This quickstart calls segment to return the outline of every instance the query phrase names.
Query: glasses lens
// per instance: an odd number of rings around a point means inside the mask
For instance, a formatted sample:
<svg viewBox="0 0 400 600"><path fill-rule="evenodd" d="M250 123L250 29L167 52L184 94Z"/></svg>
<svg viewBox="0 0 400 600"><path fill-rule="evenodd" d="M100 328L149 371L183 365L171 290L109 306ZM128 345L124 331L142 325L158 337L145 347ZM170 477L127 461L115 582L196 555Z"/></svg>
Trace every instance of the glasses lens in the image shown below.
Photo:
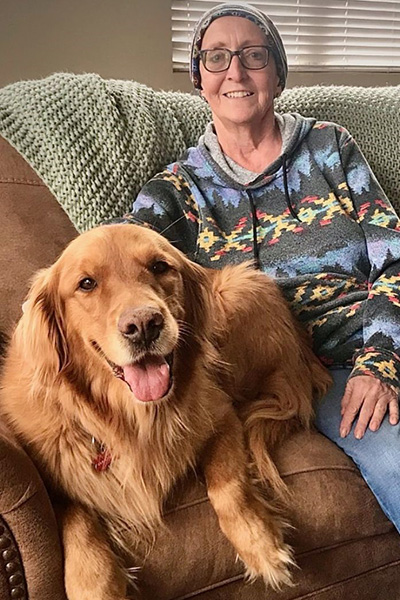
<svg viewBox="0 0 400 600"><path fill-rule="evenodd" d="M240 56L241 61L244 66L249 69L260 69L264 67L268 64L268 49L264 47L260 46L253 46L251 47L247 47L242 49Z"/></svg>
<svg viewBox="0 0 400 600"><path fill-rule="evenodd" d="M230 61L230 54L228 50L224 49L213 49L211 50L206 50L202 55L203 62L204 66L208 71L213 72L218 72L227 69Z"/></svg>

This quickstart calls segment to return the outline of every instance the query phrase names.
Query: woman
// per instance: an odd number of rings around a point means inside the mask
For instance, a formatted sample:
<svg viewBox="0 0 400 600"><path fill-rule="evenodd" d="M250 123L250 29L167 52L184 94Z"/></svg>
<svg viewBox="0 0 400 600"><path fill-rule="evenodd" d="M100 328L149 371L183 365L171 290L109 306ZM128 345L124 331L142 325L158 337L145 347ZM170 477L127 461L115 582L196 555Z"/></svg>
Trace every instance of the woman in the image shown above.
<svg viewBox="0 0 400 600"><path fill-rule="evenodd" d="M317 408L316 423L320 431L339 445L357 464L387 515L400 532L400 458L398 397L400 377L400 222L350 134L340 126L290 114L280 116L274 112L274 99L284 90L287 73L287 60L279 33L269 18L249 5L223 4L205 13L195 29L191 52L191 79L212 111L212 120L196 148L190 148L184 157L148 182L135 201L129 220L151 224L196 261L206 266L217 267L254 257L259 268L275 277L299 318L312 333L315 351L332 370L335 386Z"/></svg>

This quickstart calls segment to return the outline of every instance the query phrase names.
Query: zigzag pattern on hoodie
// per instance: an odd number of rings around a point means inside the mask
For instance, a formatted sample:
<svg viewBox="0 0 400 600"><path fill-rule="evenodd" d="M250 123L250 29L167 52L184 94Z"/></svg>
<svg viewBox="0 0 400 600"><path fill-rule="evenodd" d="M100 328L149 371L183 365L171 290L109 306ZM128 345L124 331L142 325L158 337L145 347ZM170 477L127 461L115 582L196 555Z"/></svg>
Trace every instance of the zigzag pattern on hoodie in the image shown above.
<svg viewBox="0 0 400 600"><path fill-rule="evenodd" d="M249 185L240 185L221 169L201 142L147 183L138 196L129 215L124 220L149 225L159 231L191 258L205 266L215 268L257 257L262 270L275 278L298 317L312 333L315 351L327 365L354 364L351 376L365 374L377 377L398 391L400 387L400 226L399 219L350 134L340 126L295 115L296 125L287 155L280 157Z"/></svg>

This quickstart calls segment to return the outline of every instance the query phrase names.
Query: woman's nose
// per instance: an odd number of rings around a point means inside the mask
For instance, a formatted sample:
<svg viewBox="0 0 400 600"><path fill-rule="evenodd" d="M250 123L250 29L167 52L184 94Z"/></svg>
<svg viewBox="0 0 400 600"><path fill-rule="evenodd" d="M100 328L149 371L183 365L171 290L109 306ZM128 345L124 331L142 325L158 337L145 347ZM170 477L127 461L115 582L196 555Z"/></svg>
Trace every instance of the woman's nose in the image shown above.
<svg viewBox="0 0 400 600"><path fill-rule="evenodd" d="M246 76L246 69L242 64L240 60L238 54L232 57L230 65L227 71L227 78L232 79L239 81Z"/></svg>

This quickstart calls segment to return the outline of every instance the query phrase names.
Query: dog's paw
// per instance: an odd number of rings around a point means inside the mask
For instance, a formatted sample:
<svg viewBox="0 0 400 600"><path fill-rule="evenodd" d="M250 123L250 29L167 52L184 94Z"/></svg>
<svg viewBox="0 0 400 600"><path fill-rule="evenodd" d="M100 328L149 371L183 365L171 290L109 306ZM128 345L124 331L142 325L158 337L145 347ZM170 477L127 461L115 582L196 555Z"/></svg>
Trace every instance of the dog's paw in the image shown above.
<svg viewBox="0 0 400 600"><path fill-rule="evenodd" d="M271 543L266 541L264 548L258 547L258 551L253 553L251 557L247 555L246 559L242 558L246 568L245 575L245 579L250 582L260 577L264 579L265 585L279 591L284 585L293 586L292 575L292 569L297 567L292 555L292 550L288 545L284 544L279 547L271 548Z"/></svg>
<svg viewBox="0 0 400 600"><path fill-rule="evenodd" d="M246 568L245 575L246 579L250 581L262 577L267 585L278 591L284 585L292 586L292 570L297 567L293 557L292 549L284 542L283 535L288 526L276 515L269 513L262 504L254 502L242 515L243 519L237 519L234 536L230 538Z"/></svg>

